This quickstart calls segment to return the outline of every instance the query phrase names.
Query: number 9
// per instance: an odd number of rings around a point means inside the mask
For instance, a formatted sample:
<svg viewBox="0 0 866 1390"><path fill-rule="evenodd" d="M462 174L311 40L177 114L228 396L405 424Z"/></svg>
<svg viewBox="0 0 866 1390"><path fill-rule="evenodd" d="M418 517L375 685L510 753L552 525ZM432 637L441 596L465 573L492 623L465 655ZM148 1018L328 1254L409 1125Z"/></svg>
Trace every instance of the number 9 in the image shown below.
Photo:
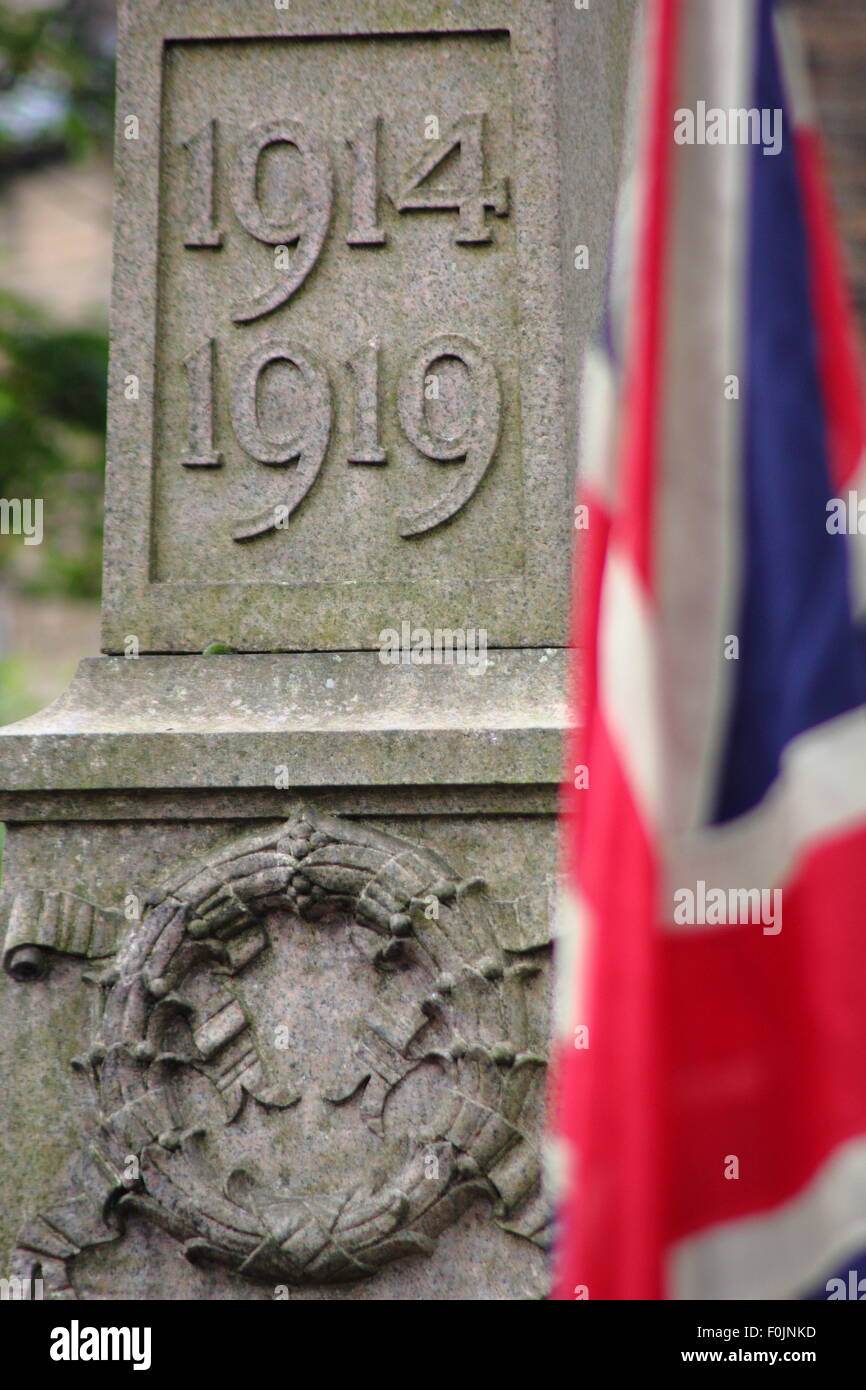
<svg viewBox="0 0 866 1390"><path fill-rule="evenodd" d="M249 302L235 306L232 316L235 323L253 322L286 303L304 281L320 255L331 218L333 191L333 175L327 150L308 133L301 121L285 119L254 126L240 150L231 182L232 203L239 222L251 236L270 246L298 243L287 276ZM297 149L303 160L305 199L304 209L282 224L269 219L262 210L258 192L259 165L263 152L274 144L287 144Z"/></svg>
<svg viewBox="0 0 866 1390"><path fill-rule="evenodd" d="M306 350L295 344L268 340L252 351L241 364L233 387L231 405L233 428L239 443L251 457L268 466L284 466L297 458L298 463L281 509L283 520L287 520L307 494L318 476L328 447L332 423L332 402L330 381L325 371ZM286 434L273 438L264 434L259 423L257 401L259 384L263 371L275 361L287 361L301 373L308 393L307 426L301 435ZM237 525L232 534L235 541L246 541L280 527L275 507Z"/></svg>
<svg viewBox="0 0 866 1390"><path fill-rule="evenodd" d="M499 442L501 419L501 390L495 367L470 340L458 335L437 337L417 352L409 362L402 376L398 393L398 409L403 430L410 441L426 457L441 463L465 463L456 482L436 503L414 515L400 518L400 536L409 538L427 533L455 516L475 494L495 454ZM456 438L432 432L427 419L424 388L431 366L437 361L450 358L461 362L467 370L475 404L472 420L466 430Z"/></svg>

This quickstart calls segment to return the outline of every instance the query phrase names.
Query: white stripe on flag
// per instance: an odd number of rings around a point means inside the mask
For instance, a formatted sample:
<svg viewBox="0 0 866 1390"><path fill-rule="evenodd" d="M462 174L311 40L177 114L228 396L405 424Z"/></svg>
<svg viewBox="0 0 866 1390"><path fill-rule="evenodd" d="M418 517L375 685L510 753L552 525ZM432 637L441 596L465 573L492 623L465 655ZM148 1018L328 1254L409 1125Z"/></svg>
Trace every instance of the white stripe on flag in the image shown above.
<svg viewBox="0 0 866 1390"><path fill-rule="evenodd" d="M699 925L674 925L672 915L675 890L694 887L700 879L710 887L751 889L783 886L810 851L828 839L866 822L866 711L861 707L808 730L787 744L779 774L759 806L732 821L668 842L661 909L663 922L674 932L707 930Z"/></svg>
<svg viewBox="0 0 866 1390"><path fill-rule="evenodd" d="M772 1211L718 1226L678 1243L669 1259L669 1286L673 1300L757 1300L794 1298L810 1291L843 1263L866 1248L866 1137L859 1137L836 1150L819 1171L815 1178L794 1198Z"/></svg>
<svg viewBox="0 0 866 1390"><path fill-rule="evenodd" d="M566 1046L574 1045L574 1027L587 1022L584 1011L586 946L590 911L584 897L561 875L558 887L555 938L555 986L553 1016L553 1036Z"/></svg>
<svg viewBox="0 0 866 1390"><path fill-rule="evenodd" d="M740 595L740 505L746 384L744 359L745 271L751 149L733 142L710 150L701 145L675 147L671 241L668 263L659 489L658 605L664 681L664 711L672 736L666 791L668 825L675 833L700 825L708 819L737 664L725 657L725 639L736 636ZM755 0L703 0L699 6L683 6L683 32L675 106L695 110L698 101L726 110L750 105L753 85Z"/></svg>
<svg viewBox="0 0 866 1390"><path fill-rule="evenodd" d="M614 509L616 480L617 394L616 377L607 352L599 346L593 346L587 351L581 394L580 482L583 491L589 494L591 501L600 503L610 515Z"/></svg>
<svg viewBox="0 0 866 1390"><path fill-rule="evenodd" d="M773 17L776 39L781 62L781 72L787 100L786 104L794 125L816 128L818 121L806 59L801 29L795 15L777 6Z"/></svg>
<svg viewBox="0 0 866 1390"><path fill-rule="evenodd" d="M839 497L845 504L845 515L849 517L848 552L848 574L850 598L855 619L862 620L866 615L866 515L863 518L864 532L859 531L860 519L858 508L860 501L865 505L862 510L866 513L866 455L859 462L857 469L847 485L840 490ZM854 493L852 513L850 493ZM852 525L859 529L850 530Z"/></svg>
<svg viewBox="0 0 866 1390"><path fill-rule="evenodd" d="M599 697L602 714L610 735L617 748L620 761L648 833L660 832L663 813L661 724L658 703L658 652L657 637L648 601L630 561L615 544L610 546L606 561L599 615Z"/></svg>
<svg viewBox="0 0 866 1390"><path fill-rule="evenodd" d="M648 66L645 60L648 31L646 7L640 4L635 17L629 61L622 167L611 245L608 296L608 314L614 354L618 366L625 361L634 295L635 269L638 251L637 242L638 210L644 206L645 163L642 157L643 118L647 101Z"/></svg>

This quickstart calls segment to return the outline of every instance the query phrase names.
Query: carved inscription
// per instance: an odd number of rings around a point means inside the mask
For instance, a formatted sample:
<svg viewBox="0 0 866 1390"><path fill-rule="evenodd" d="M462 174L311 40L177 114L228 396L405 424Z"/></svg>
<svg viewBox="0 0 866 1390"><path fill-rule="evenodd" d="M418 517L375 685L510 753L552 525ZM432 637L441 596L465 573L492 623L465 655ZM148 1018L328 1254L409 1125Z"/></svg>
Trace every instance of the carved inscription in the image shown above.
<svg viewBox="0 0 866 1390"><path fill-rule="evenodd" d="M403 372L399 392L399 414L404 432L419 453L436 462L463 465L456 483L432 506L400 520L400 534L405 538L422 535L457 514L474 495L495 454L500 432L501 392L495 367L473 343L457 334L436 339L415 352ZM232 537L239 542L282 528L313 486L324 461L332 429L332 397L328 374L301 345L270 338L252 351L239 366L231 388L231 412L235 438L249 456L267 467L298 463L292 488L283 502L236 526ZM307 388L306 426L302 434L266 435L259 422L258 387L265 369L282 360L298 368ZM378 346L373 344L361 349L345 365L355 378L355 443L348 461L353 464L385 465L388 457L379 444ZM182 460L186 467L219 466L223 457L212 448L212 417L214 342L210 339L185 360L191 395L189 447ZM474 400L470 425L457 437L433 430L426 415L427 390L436 382L436 365L451 359L465 366Z"/></svg>
<svg viewBox="0 0 866 1390"><path fill-rule="evenodd" d="M456 210L459 214L459 222L454 239L457 244L467 245L491 242L492 234L487 224L486 213L488 209L501 216L508 213L508 187L503 179L487 184L484 148L484 114L474 113L461 118L443 138L436 141L411 170L407 180L394 201L399 211L423 211ZM460 176L452 185L432 187L425 181L458 149L460 153Z"/></svg>
<svg viewBox="0 0 866 1390"><path fill-rule="evenodd" d="M460 476L451 489L433 506L415 516L401 519L401 535L406 538L426 533L457 513L472 497L492 460L499 440L501 395L496 371L491 362L468 339L454 335L437 339L417 352L405 369L399 392L399 413L404 432L418 450L427 457L443 463L463 463ZM424 387L436 362L449 359L462 363L469 375L474 397L472 420L468 428L456 439L433 431L427 419Z"/></svg>
<svg viewBox="0 0 866 1390"><path fill-rule="evenodd" d="M242 362L232 393L232 415L234 431L240 444L254 458L266 465L279 466L298 461L293 480L280 507L240 524L233 533L235 540L247 540L275 528L281 518L288 519L314 483L324 460L331 430L331 386L325 370L300 346L269 339L252 351ZM302 434L272 438L264 435L258 420L257 400L259 381L266 368L278 361L288 362L299 370L303 378L309 402L306 428Z"/></svg>
<svg viewBox="0 0 866 1390"><path fill-rule="evenodd" d="M379 149L381 126L381 118L376 116L361 126L347 142L355 157L354 175L352 189L352 222L346 242L351 246L384 246L387 242L387 235L378 223L379 207Z"/></svg>
<svg viewBox="0 0 866 1390"><path fill-rule="evenodd" d="M320 255L331 218L333 175L327 151L298 120L278 120L252 129L240 152L231 184L232 203L238 220L247 233L268 246L297 245L285 278L235 308L232 317L236 323L254 322L286 303L305 281ZM294 147L302 157L304 176L303 206L284 224L274 222L263 212L258 194L259 165L263 154L270 147L279 143Z"/></svg>
<svg viewBox="0 0 866 1390"><path fill-rule="evenodd" d="M189 159L188 217L184 243L187 248L219 248L222 244L222 236L215 224L214 195L214 181L216 120L210 120L199 132L184 143Z"/></svg>
<svg viewBox="0 0 866 1390"><path fill-rule="evenodd" d="M189 253L220 251L235 230L221 224L217 211L222 178L240 233L274 249L275 280L264 288L255 286L229 310L229 327L240 331L281 309L287 311L321 259L336 216L334 158L325 140L304 120L282 116L253 126L239 138L214 117L181 143L186 156L186 206L184 246ZM290 329L285 337L274 335L250 350L235 367L227 384L231 425L237 444L261 465L294 469L283 499L254 517L231 522L232 539L246 542L285 527L320 475L334 431L333 380L350 392L352 431L347 464L387 466L390 454L383 443L380 366L389 344L378 337L360 344L347 361L318 362L305 344L292 340ZM419 345L402 364L397 363L399 423L405 436L422 457L460 472L435 502L398 518L399 535L406 541L427 534L452 519L472 499L496 455L500 437L503 388L489 346L449 332ZM456 248L490 245L495 240L489 217L509 214L508 180L490 177L486 153L487 123L484 112L469 112L431 141L421 157L402 161L403 174L389 191L382 184L383 119L374 114L344 138L351 155L346 246L387 255L388 237L380 219L383 196L402 214L442 212L457 215L453 238ZM221 441L215 437L217 363L222 339L191 343L184 361L188 400L188 439L180 461L185 468L217 468L224 462ZM258 389L269 365L286 362L298 370L305 386L302 427L275 433L262 425ZM434 398L438 363L458 363L468 382L469 419L453 432L432 423L427 403ZM292 156L299 181L293 197L277 210L262 196L263 162L277 148Z"/></svg>
<svg viewBox="0 0 866 1390"><path fill-rule="evenodd" d="M349 457L349 463L375 465L387 463L387 455L379 441L379 344L373 341L354 355L346 364L355 381L354 444Z"/></svg>
<svg viewBox="0 0 866 1390"><path fill-rule="evenodd" d="M184 364L188 380L190 400L188 448L181 459L185 467L219 467L223 457L213 449L213 439L214 341L209 339L188 355Z"/></svg>

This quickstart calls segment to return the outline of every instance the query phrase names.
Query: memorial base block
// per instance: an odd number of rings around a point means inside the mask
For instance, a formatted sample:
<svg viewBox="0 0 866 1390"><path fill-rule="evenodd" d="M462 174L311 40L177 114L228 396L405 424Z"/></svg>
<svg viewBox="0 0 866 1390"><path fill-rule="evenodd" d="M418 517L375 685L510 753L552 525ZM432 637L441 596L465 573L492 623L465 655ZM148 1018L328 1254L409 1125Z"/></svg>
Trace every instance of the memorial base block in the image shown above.
<svg viewBox="0 0 866 1390"><path fill-rule="evenodd" d="M491 652L489 669L385 668L372 653L94 660L57 705L3 734L7 817L5 974L0 1013L8 1114L3 1171L4 1238L16 1273L78 1297L524 1299L544 1296L549 1214L539 1181L555 851L555 787L562 721L563 653ZM53 789L35 787L34 756ZM393 692L390 709L377 700L385 681Z"/></svg>
<svg viewBox="0 0 866 1390"><path fill-rule="evenodd" d="M412 0L121 0L102 657L83 662L70 688L50 709L0 732L0 816L5 822L0 1053L6 1107L0 1141L0 1234L11 1272L57 1298L536 1300L548 1290L549 1204L541 1181L552 930L574 516L579 362L603 303L632 0Z"/></svg>

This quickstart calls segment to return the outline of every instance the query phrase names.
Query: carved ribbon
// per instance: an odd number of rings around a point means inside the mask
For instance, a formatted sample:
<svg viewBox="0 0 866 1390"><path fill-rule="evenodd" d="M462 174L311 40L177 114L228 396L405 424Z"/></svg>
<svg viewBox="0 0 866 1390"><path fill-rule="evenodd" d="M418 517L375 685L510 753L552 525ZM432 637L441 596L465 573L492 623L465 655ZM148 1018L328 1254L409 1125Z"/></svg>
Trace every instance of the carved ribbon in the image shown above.
<svg viewBox="0 0 866 1390"><path fill-rule="evenodd" d="M94 960L104 959L115 953L126 922L121 912L99 907L67 891L50 892L32 888L23 888L13 895L5 895L3 916L7 922L3 951L3 969L15 979L25 980L40 972L31 958L28 962L27 951L50 949L67 955Z"/></svg>

